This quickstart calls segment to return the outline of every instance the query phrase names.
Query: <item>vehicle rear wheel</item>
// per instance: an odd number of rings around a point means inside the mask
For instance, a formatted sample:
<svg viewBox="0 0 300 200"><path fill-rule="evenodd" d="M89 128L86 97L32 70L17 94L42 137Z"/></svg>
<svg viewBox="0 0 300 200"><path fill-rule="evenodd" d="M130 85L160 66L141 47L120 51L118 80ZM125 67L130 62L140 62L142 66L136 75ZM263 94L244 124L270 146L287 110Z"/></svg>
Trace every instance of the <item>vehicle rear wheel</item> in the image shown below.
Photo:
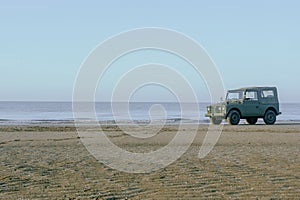
<svg viewBox="0 0 300 200"><path fill-rule="evenodd" d="M240 115L238 111L234 110L230 112L228 116L227 120L230 125L235 125L239 124L240 120Z"/></svg>
<svg viewBox="0 0 300 200"><path fill-rule="evenodd" d="M268 110L265 114L264 118L264 122L269 125L271 125L275 123L276 121L276 115L274 111L272 110Z"/></svg>
<svg viewBox="0 0 300 200"><path fill-rule="evenodd" d="M252 118L247 118L246 120L248 123L249 124L253 125L257 123L258 119L255 117L250 117Z"/></svg>
<svg viewBox="0 0 300 200"><path fill-rule="evenodd" d="M222 119L214 117L213 117L210 119L212 124L218 125L221 124L222 120Z"/></svg>

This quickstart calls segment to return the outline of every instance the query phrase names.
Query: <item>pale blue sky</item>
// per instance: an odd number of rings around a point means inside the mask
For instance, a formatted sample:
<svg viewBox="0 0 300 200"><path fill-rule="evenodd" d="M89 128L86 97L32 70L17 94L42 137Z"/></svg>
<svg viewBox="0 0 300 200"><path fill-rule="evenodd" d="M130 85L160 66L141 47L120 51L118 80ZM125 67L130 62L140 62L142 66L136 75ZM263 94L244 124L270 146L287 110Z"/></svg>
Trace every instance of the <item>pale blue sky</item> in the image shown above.
<svg viewBox="0 0 300 200"><path fill-rule="evenodd" d="M279 88L280 99L284 102L299 102L300 96L299 88L300 82L300 1L295 1L196 1L163 1L159 0L145 1L114 1L83 1L79 2L69 1L40 1L36 0L20 1L13 1L0 2L0 100L20 100L71 101L74 81L80 65L92 49L96 47L99 43L111 36L130 29L145 27L159 27L177 30L191 37L203 46L215 62L222 76L226 90L242 86L269 85L275 85ZM199 99L206 102L207 98L204 83L199 80L193 83L199 85ZM109 86L105 89L109 91Z"/></svg>

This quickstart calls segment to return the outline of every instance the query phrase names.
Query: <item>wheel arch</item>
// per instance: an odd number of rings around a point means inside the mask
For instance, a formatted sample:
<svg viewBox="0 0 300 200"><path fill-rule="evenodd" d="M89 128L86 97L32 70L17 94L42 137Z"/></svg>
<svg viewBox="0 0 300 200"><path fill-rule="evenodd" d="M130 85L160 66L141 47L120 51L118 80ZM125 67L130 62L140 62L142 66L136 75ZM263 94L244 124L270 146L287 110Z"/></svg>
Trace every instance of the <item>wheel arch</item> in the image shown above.
<svg viewBox="0 0 300 200"><path fill-rule="evenodd" d="M271 110L275 112L276 115L278 115L278 112L275 107L271 106L269 107L265 110L264 115L268 112L267 111Z"/></svg>
<svg viewBox="0 0 300 200"><path fill-rule="evenodd" d="M227 118L230 112L233 111L237 111L240 115L241 118L242 116L240 110L238 108L234 107L235 108L231 108L226 114L225 118Z"/></svg>

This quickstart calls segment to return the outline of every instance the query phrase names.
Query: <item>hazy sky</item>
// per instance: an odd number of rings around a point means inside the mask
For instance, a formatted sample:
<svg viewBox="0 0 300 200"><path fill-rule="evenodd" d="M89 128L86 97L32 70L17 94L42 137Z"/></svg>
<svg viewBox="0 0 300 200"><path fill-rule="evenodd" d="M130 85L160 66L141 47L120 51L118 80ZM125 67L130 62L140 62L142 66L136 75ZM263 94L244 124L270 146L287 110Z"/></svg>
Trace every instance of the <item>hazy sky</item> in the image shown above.
<svg viewBox="0 0 300 200"><path fill-rule="evenodd" d="M244 86L267 85L275 85L279 88L280 99L284 102L299 102L300 96L300 1L206 1L186 1L162 0L140 1L136 0L86 1L77 2L71 1L41 1L35 0L21 1L1 1L0 8L0 100L29 100L68 101L72 99L73 84L80 66L91 50L101 42L111 36L130 29L145 27L159 27L173 29L190 36L204 47L216 64L221 74L226 89L236 88ZM145 88L144 92L136 93L136 99L141 100L149 100L157 94L161 94L157 100L171 100L161 89ZM199 101L208 101L207 93L203 80L191 76L191 81L195 88L199 83ZM109 77L103 87L103 91L110 91ZM155 53L143 52L149 62ZM182 61L174 59L165 62L176 65ZM134 64L137 55L129 56ZM100 93L96 95L99 100L104 96ZM160 55L153 58L160 60ZM163 59L168 60L168 55Z"/></svg>

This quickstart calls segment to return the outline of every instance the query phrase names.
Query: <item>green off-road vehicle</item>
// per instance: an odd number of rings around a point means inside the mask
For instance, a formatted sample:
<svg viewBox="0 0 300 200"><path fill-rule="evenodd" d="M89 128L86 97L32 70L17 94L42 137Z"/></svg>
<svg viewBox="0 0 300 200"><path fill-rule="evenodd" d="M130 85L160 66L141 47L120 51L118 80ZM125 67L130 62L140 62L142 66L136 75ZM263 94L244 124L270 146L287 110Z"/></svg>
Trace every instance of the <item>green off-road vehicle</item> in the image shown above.
<svg viewBox="0 0 300 200"><path fill-rule="evenodd" d="M276 116L280 114L278 96L276 87L251 87L247 88L243 88L234 90L229 90L227 93L225 102L220 103L207 106L207 112L205 115L206 117L210 117L212 124L220 124L223 119L227 119L228 123L232 125L237 125L240 121L240 119L245 119L250 124L256 124L258 118L262 118L266 124L274 124L276 121Z"/></svg>

